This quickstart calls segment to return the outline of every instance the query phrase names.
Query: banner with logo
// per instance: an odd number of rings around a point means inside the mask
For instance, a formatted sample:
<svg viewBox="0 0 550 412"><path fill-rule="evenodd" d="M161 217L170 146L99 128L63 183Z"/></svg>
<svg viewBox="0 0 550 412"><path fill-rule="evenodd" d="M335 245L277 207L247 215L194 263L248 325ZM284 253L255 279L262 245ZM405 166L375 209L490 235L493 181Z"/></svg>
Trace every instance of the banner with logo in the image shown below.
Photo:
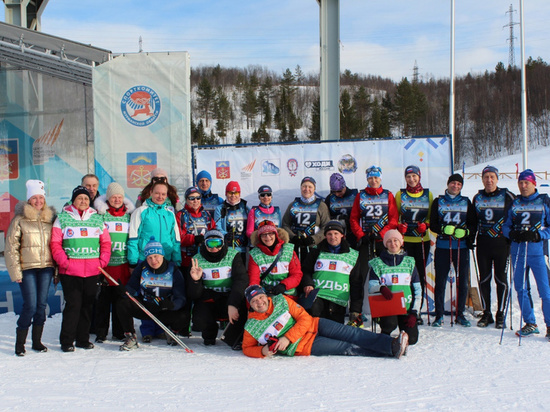
<svg viewBox="0 0 550 412"><path fill-rule="evenodd" d="M125 54L95 68L93 74L96 173L100 179L100 192L104 193L109 183L116 181L124 187L128 197L135 200L141 191L151 180L151 171L158 167L166 170L170 184L176 186L181 195L191 184L190 89L190 75L189 56L187 52L171 52L169 53L151 53Z"/></svg>
<svg viewBox="0 0 550 412"><path fill-rule="evenodd" d="M369 166L376 165L382 167L382 186L394 193L405 186L404 170L407 165L418 165L421 170L423 187L431 189L435 196L443 192L446 187L446 181L451 172L451 150L449 137L445 136L405 139L303 143L283 145L277 144L266 145L228 146L196 150L196 172L207 170L213 177L213 192L224 195L226 186L229 181L239 181L243 197L251 201L253 206L257 201L257 189L262 185L266 184L272 187L274 194L273 202L284 210L293 198L300 195L300 183L303 177L310 176L317 180L316 191L320 196L326 196L330 191L329 180L332 173L341 173L344 177L348 187L362 189L367 185L365 171Z"/></svg>

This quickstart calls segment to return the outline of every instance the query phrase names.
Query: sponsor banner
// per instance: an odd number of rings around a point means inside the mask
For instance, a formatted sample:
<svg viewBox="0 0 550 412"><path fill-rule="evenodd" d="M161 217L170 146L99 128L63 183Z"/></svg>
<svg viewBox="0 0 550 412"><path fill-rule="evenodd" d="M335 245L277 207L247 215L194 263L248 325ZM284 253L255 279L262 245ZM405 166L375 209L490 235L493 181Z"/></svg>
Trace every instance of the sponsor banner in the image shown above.
<svg viewBox="0 0 550 412"><path fill-rule="evenodd" d="M170 184L176 186L180 195L192 184L190 121L190 73L189 56L187 52L172 52L168 53L151 53L125 54L94 68L93 75L95 147L96 171L100 179L100 192L104 193L108 184L113 181L117 181L129 192L125 195L135 200L141 191L150 181L152 170L159 167L167 171Z"/></svg>
<svg viewBox="0 0 550 412"><path fill-rule="evenodd" d="M451 172L451 154L450 139L445 136L404 139L305 143L282 145L277 144L256 146L229 146L196 150L196 171L207 170L213 177L213 192L224 196L226 183L231 180L239 180L242 196L250 201L250 205L258 204L257 189L264 184L271 186L274 192L273 203L284 210L293 198L300 195L299 185L303 177L310 176L317 180L316 192L323 197L330 193L329 180L332 173L339 173L343 175L348 187L362 189L367 185L365 171L369 166L376 165L382 167L382 186L395 194L399 189L405 187L404 170L407 165L417 165L421 169L423 186L433 191L434 197L443 192L446 187L446 181Z"/></svg>

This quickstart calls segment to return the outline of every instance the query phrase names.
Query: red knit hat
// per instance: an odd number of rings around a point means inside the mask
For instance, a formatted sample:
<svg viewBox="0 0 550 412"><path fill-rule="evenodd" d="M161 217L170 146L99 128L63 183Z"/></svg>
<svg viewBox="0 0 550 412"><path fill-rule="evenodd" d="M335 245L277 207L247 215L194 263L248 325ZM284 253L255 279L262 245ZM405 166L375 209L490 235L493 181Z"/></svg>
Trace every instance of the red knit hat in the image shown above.
<svg viewBox="0 0 550 412"><path fill-rule="evenodd" d="M260 236L265 233L277 233L277 227L273 222L268 220L263 220L265 221L260 222L258 229L258 236Z"/></svg>
<svg viewBox="0 0 550 412"><path fill-rule="evenodd" d="M239 183L235 181L231 181L227 184L226 189L226 193L229 192L241 192L241 189Z"/></svg>

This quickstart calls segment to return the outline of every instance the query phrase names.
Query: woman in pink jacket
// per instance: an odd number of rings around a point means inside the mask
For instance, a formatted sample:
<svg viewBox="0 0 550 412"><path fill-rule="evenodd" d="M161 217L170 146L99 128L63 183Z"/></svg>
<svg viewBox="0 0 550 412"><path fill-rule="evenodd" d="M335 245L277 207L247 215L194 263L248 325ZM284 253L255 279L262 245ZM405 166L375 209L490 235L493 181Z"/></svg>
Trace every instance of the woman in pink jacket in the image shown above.
<svg viewBox="0 0 550 412"><path fill-rule="evenodd" d="M109 262L111 253L111 242L109 232L101 217L90 205L90 195L86 188L78 185L73 191L70 205L64 207L54 223L50 245L53 257L59 267L60 279L64 294L65 304L60 335L61 348L65 352L74 352L75 346L86 349L91 349L95 346L89 341L89 333L93 304L98 289L99 273L99 266L106 267Z"/></svg>

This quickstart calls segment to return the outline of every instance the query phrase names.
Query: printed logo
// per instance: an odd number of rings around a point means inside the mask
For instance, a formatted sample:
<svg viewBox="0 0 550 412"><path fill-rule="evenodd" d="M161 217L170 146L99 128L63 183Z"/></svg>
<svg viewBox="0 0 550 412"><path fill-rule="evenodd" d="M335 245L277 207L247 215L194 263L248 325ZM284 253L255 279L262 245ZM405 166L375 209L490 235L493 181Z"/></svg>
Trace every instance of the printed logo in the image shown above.
<svg viewBox="0 0 550 412"><path fill-rule="evenodd" d="M334 169L333 161L331 160L317 160L313 161L306 161L304 162L304 166L309 169L324 170L330 170Z"/></svg>
<svg viewBox="0 0 550 412"><path fill-rule="evenodd" d="M319 270L323 267L323 263L322 262L318 260L316 263L316 269Z"/></svg>
<svg viewBox="0 0 550 412"><path fill-rule="evenodd" d="M127 153L127 184L128 188L144 188L151 180L151 173L157 166L157 154L154 152L137 152L133 153Z"/></svg>
<svg viewBox="0 0 550 412"><path fill-rule="evenodd" d="M244 179L248 179L252 178L252 172L256 162L256 159L253 160L253 161L242 168L241 169L241 178Z"/></svg>
<svg viewBox="0 0 550 412"><path fill-rule="evenodd" d="M19 167L18 144L18 139L7 139L0 141L0 181L19 179Z"/></svg>
<svg viewBox="0 0 550 412"><path fill-rule="evenodd" d="M357 169L357 162L355 158L350 154L346 154L342 156L338 162L338 170L343 174L349 174L354 173Z"/></svg>
<svg viewBox="0 0 550 412"><path fill-rule="evenodd" d="M274 328L278 331L280 331L283 327L283 325L278 321L276 321L273 325Z"/></svg>
<svg viewBox="0 0 550 412"><path fill-rule="evenodd" d="M287 168L291 177L295 177L297 173L298 169L298 162L296 159L292 158L287 161Z"/></svg>
<svg viewBox="0 0 550 412"><path fill-rule="evenodd" d="M330 261L329 264L329 270L336 270L337 264L337 262L335 261Z"/></svg>
<svg viewBox="0 0 550 412"><path fill-rule="evenodd" d="M279 175L280 173L280 159L267 159L269 160L264 160L262 164L262 176L268 176Z"/></svg>
<svg viewBox="0 0 550 412"><path fill-rule="evenodd" d="M60 123L56 125L47 132L33 142L32 148L33 164L36 165L40 165L45 163L51 158L55 156L55 151L53 147L54 144L58 138L63 125L64 119L62 119Z"/></svg>
<svg viewBox="0 0 550 412"><path fill-rule="evenodd" d="M82 237L86 237L88 236L88 232L87 228L80 228L80 236Z"/></svg>
<svg viewBox="0 0 550 412"><path fill-rule="evenodd" d="M115 231L121 231L123 230L122 225L121 223L116 223L115 226Z"/></svg>
<svg viewBox="0 0 550 412"><path fill-rule="evenodd" d="M231 175L230 174L230 162L228 161L217 161L215 162L216 170L216 178L219 179L230 179Z"/></svg>
<svg viewBox="0 0 550 412"><path fill-rule="evenodd" d="M72 229L68 229L66 233L66 236L69 237L73 237L74 235L74 231Z"/></svg>
<svg viewBox="0 0 550 412"><path fill-rule="evenodd" d="M215 269L213 270L212 271L212 278L215 279L219 279L220 277L220 275L219 270Z"/></svg>
<svg viewBox="0 0 550 412"><path fill-rule="evenodd" d="M392 284L397 284L399 279L398 275L396 274L392 274Z"/></svg>
<svg viewBox="0 0 550 412"><path fill-rule="evenodd" d="M138 127L148 126L155 122L160 114L161 106L160 97L151 87L141 85L132 87L125 92L121 100L121 111L124 118L131 124Z"/></svg>

